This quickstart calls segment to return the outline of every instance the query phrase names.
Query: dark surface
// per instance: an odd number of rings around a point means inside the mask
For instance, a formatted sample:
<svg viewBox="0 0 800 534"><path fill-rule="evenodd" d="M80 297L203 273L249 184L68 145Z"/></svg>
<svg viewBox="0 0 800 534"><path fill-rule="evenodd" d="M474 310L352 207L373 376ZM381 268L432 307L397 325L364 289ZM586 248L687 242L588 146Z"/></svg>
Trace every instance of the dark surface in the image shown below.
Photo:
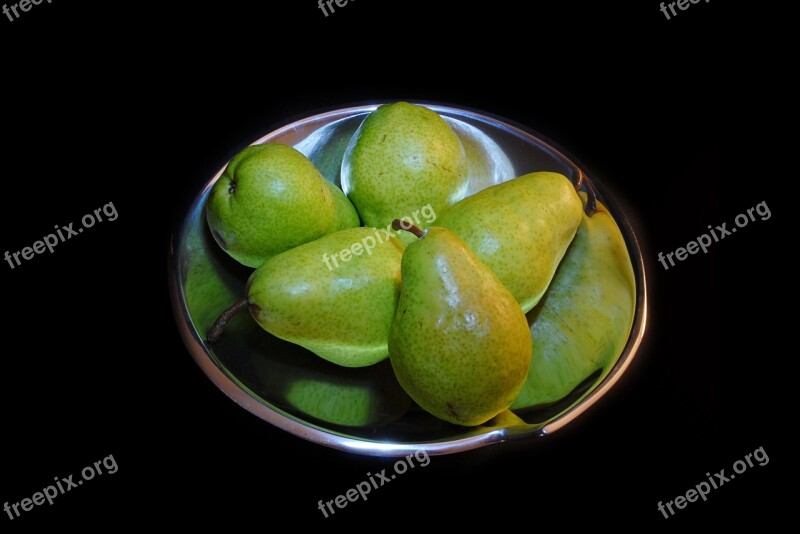
<svg viewBox="0 0 800 534"><path fill-rule="evenodd" d="M159 515L190 526L223 519L275 529L270 516L290 516L298 525L340 523L379 530L386 523L416 526L433 514L453 525L469 526L477 516L502 523L526 515L530 522L651 524L769 518L781 513L779 488L797 464L778 433L789 422L781 381L789 378L794 327L779 306L797 294L784 251L792 244L787 198L794 193L788 167L766 148L777 141L772 125L783 118L780 16L764 7L701 2L667 22L655 2L562 4L557 10L522 13L510 1L479 5L443 1L436 10L420 2L354 2L326 19L310 0L276 3L259 13L218 4L211 8L115 7L57 2L35 6L15 23L1 18L3 171L0 253L20 250L52 231L111 201L120 215L11 270L3 259L0 277L4 318L0 503L18 501L112 453L119 468L10 521L10 527L31 523L110 525L109 520L151 525ZM324 520L316 501L332 499L394 462L343 453L307 443L266 424L229 401L197 368L178 337L168 299L166 260L170 234L201 185L240 148L276 126L317 110L378 99L437 101L480 109L528 125L566 147L626 201L637 217L650 269L652 314L645 345L620 385L575 425L539 442L516 442L449 457L437 457ZM762 201L768 202L773 218L756 222L665 272L656 253L673 250ZM665 521L656 503L671 500L762 445L770 458Z"/></svg>

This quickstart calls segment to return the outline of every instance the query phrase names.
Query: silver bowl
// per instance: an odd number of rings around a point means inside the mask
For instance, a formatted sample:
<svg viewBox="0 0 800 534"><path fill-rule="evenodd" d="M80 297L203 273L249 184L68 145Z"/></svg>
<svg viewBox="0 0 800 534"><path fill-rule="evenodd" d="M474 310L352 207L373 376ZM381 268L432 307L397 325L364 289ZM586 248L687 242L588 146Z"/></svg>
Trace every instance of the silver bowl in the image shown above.
<svg viewBox="0 0 800 534"><path fill-rule="evenodd" d="M581 174L590 180L623 232L636 276L637 298L633 324L626 347L610 367L591 376L560 403L517 415L524 421L505 419L470 428L447 424L414 406L396 382L388 361L363 369L348 369L335 366L299 347L273 337L258 326L246 313L230 322L223 337L213 348L205 343L206 333L219 313L243 297L245 284L251 271L234 262L217 245L208 231L203 212L208 192L224 169L220 169L199 193L171 244L170 257L171 296L180 333L191 355L206 375L229 397L256 416L295 435L320 444L360 454L380 456L400 456L422 450L432 455L448 454L519 438L541 438L576 420L613 387L634 359L646 329L647 305L645 272L640 248L629 222L592 176L563 151L534 131L485 114L446 106L424 104L442 115L459 135L468 152L471 193L532 171L546 170L562 173L575 182ZM312 160L328 180L340 185L340 165L347 143L364 117L378 105L368 105L335 110L299 120L269 133L254 143L275 142L294 146Z"/></svg>

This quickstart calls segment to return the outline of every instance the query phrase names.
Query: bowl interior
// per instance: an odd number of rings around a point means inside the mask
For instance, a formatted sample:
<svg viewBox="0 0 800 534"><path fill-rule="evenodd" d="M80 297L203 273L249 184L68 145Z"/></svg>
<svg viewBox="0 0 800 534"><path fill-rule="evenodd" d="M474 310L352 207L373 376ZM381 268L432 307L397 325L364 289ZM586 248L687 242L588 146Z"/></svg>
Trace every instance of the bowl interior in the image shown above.
<svg viewBox="0 0 800 534"><path fill-rule="evenodd" d="M241 314L229 324L225 334L213 348L204 343L208 330L220 312L242 298L250 271L230 258L217 246L207 227L204 214L205 201L210 188L222 172L221 168L197 197L172 245L172 295L179 328L192 356L211 379L234 400L258 416L294 434L319 443L364 454L399 455L422 448L432 454L443 454L478 447L514 436L543 436L571 421L612 386L630 362L643 335L646 312L645 283L641 255L634 235L623 214L616 211L612 200L602 194L602 186L593 180L601 199L609 207L625 237L636 277L638 295L633 327L627 346L615 361L586 380L562 401L547 407L516 411L517 418L500 416L480 427L466 428L446 423L419 409L398 385L388 360L371 367L356 369L338 367L297 346L274 337L259 327L247 314ZM589 174L554 145L533 132L483 114L448 107L428 105L447 120L465 145L468 157L470 194L529 172L546 170L560 172L575 182L581 172L589 178ZM327 179L339 185L341 161L350 138L365 116L377 106L363 106L332 111L295 122L260 138L256 143L275 142L294 146L312 160Z"/></svg>

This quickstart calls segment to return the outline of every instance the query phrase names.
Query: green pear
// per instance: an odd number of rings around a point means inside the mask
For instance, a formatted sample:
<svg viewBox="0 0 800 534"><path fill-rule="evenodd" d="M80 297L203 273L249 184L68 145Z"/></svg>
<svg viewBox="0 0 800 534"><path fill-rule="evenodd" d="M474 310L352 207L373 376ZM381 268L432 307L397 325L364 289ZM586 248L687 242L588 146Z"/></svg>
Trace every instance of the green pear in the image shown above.
<svg viewBox="0 0 800 534"><path fill-rule="evenodd" d="M360 227L340 231L274 256L252 273L247 284L247 300L250 313L259 325L274 336L297 344L334 363L347 367L360 367L374 364L388 357L388 335L398 298L401 280L400 266L404 247L400 241L373 228Z"/></svg>
<svg viewBox="0 0 800 534"><path fill-rule="evenodd" d="M247 147L235 155L209 193L206 211L208 224L217 243L232 257L246 266L257 267L275 255L338 230L360 226L358 214L343 192L323 177L311 161L292 147L271 143Z"/></svg>
<svg viewBox="0 0 800 534"><path fill-rule="evenodd" d="M535 172L492 186L466 198L439 217L436 225L449 229L465 241L467 245L498 277L514 296L525 313L533 308L543 296L581 221L583 210L581 201L572 184L564 175L551 172Z"/></svg>
<svg viewBox="0 0 800 534"><path fill-rule="evenodd" d="M384 425L401 418L411 406L411 400L397 382L388 359L372 366L357 368L346 368L326 361L300 346L267 334L248 316L243 314L230 320L225 326L225 335L218 339L212 348L215 358L221 367L235 376L238 382L263 403L284 411L295 417L308 421L312 419L341 426L368 428ZM231 303L242 294L240 287L238 296L234 291L221 302ZM208 301L209 306L218 307L219 301Z"/></svg>
<svg viewBox="0 0 800 534"><path fill-rule="evenodd" d="M484 423L485 426L494 427L507 428L524 425L528 425L528 423L515 414L510 410L507 409L497 414L496 416Z"/></svg>
<svg viewBox="0 0 800 534"><path fill-rule="evenodd" d="M420 239L408 245L402 260L402 288L389 339L390 360L398 380L409 396L428 412L448 422L468 426L482 424L509 407L525 381L532 355L530 331L524 315L514 298L490 269L475 256L458 236L444 228L430 227L424 234L418 229L414 229Z"/></svg>
<svg viewBox="0 0 800 534"><path fill-rule="evenodd" d="M463 145L452 129L436 112L424 107L403 102L381 106L369 114L353 135L344 155L341 172L342 186L366 225L385 229L396 218L411 217L413 213L430 204L435 213L441 213L465 196L468 187L467 160Z"/></svg>
<svg viewBox="0 0 800 534"><path fill-rule="evenodd" d="M584 215L580 227L545 296L536 308L528 314L536 355L526 382L512 406L516 409L552 404L562 399L598 370L602 370L598 381L609 371L627 343L633 322L636 302L636 284L632 265L624 239L617 225L605 206L598 202L596 212L590 216Z"/></svg>

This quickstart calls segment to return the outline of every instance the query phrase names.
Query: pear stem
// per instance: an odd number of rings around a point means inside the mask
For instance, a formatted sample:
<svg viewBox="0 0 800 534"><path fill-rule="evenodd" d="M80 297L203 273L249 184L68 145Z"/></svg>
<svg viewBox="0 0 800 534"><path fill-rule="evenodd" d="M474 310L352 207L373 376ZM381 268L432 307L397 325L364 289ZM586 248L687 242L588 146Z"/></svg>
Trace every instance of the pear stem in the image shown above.
<svg viewBox="0 0 800 534"><path fill-rule="evenodd" d="M401 230L405 230L413 233L416 237L421 238L424 236L425 232L418 227L411 223L406 222L395 218L392 222L392 228L397 231Z"/></svg>
<svg viewBox="0 0 800 534"><path fill-rule="evenodd" d="M575 187L576 191L580 191L585 186L587 197L587 202L584 209L587 216L591 217L597 210L597 194L596 190L591 182L580 169L578 171L579 175L574 187Z"/></svg>
<svg viewBox="0 0 800 534"><path fill-rule="evenodd" d="M248 300L246 298L241 301L236 303L222 312L213 325L208 335L207 342L210 344L214 344L218 341L224 330L226 325L232 318L243 310L248 306Z"/></svg>
<svg viewBox="0 0 800 534"><path fill-rule="evenodd" d="M576 191L580 191L583 186L583 184L585 180L585 176L583 172L579 169L578 170L578 177L574 185L574 187Z"/></svg>

